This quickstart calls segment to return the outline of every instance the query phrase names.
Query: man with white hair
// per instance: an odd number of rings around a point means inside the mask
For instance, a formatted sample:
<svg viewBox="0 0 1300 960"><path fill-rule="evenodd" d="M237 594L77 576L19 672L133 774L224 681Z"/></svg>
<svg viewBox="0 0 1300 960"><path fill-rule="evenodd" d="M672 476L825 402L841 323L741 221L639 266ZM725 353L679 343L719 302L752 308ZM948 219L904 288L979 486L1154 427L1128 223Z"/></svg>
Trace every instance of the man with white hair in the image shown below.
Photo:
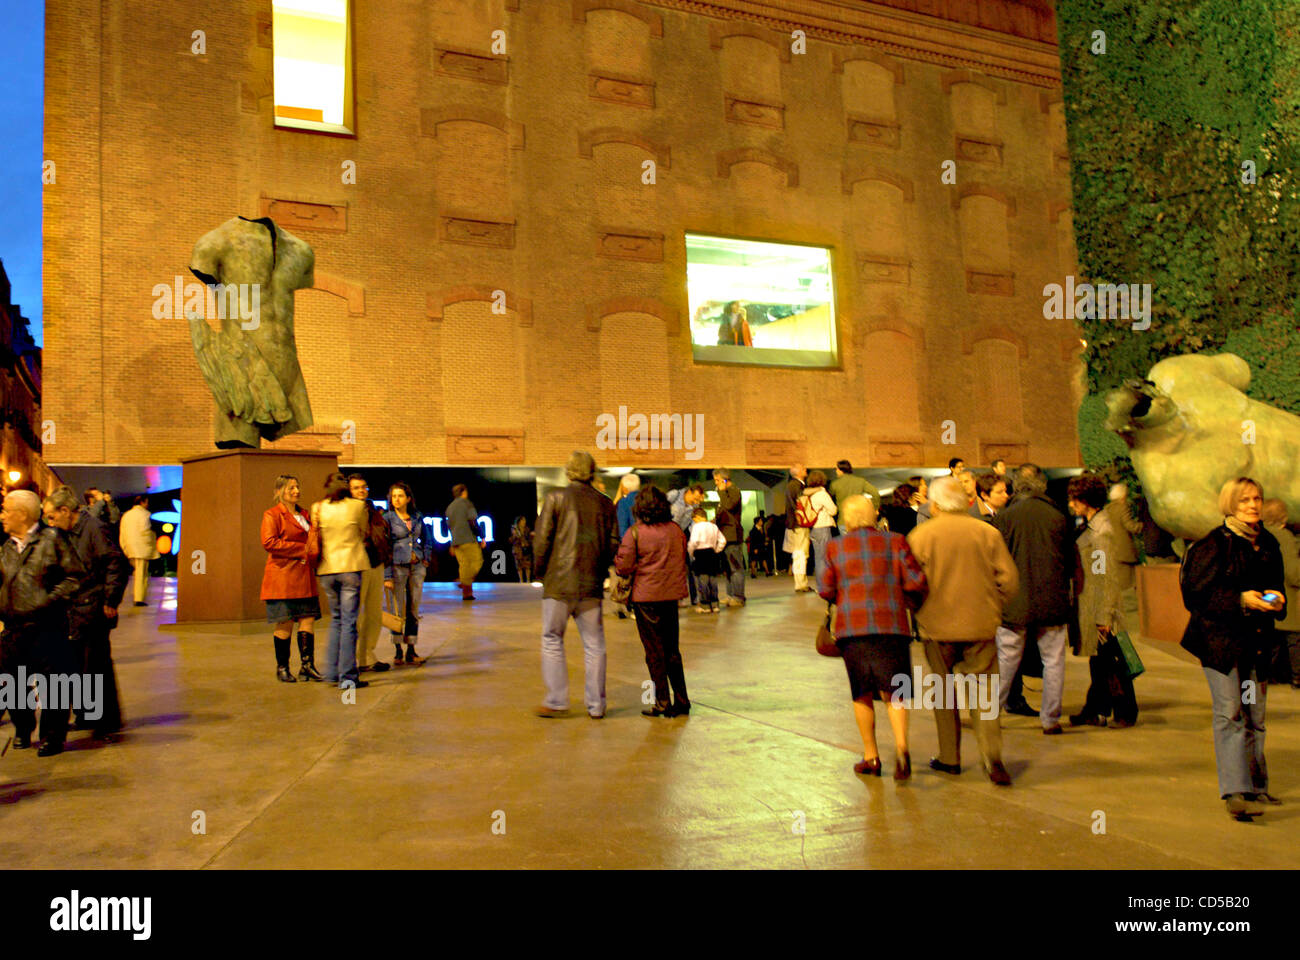
<svg viewBox="0 0 1300 960"><path fill-rule="evenodd" d="M0 523L8 537L0 548L0 620L5 625L0 637L0 670L15 684L19 674L67 675L78 671L69 638L67 616L69 604L80 588L83 568L65 535L57 529L40 526L41 504L38 494L22 489L5 495L0 515ZM42 704L39 757L62 753L68 725L70 704ZM17 703L11 710L15 731L15 749L28 748L36 725L35 714L27 705L27 689L16 690ZM47 695L53 685L47 682Z"/></svg>
<svg viewBox="0 0 1300 960"><path fill-rule="evenodd" d="M957 476L937 478L930 486L931 519L913 529L906 537L928 583L929 593L915 617L930 669L939 675L972 675L991 697L1000 682L996 635L1002 621L1004 605L1018 593L1020 575L1000 533L989 524L968 515L968 497ZM973 699L969 704L971 720L990 781L1003 787L1012 781L1001 759L1000 721L997 710L982 710ZM946 702L934 709L941 755L929 761L932 769L951 774L961 773L960 746L961 727L956 703ZM944 683L943 689L955 689L955 684Z"/></svg>

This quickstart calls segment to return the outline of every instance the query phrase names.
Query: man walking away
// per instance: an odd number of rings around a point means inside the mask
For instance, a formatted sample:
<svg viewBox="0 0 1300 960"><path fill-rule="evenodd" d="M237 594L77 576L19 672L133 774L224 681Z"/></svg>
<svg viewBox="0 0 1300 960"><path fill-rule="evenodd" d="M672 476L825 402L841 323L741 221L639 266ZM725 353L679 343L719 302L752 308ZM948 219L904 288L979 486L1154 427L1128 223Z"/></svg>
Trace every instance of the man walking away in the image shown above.
<svg viewBox="0 0 1300 960"><path fill-rule="evenodd" d="M446 515L452 540L451 551L458 564L460 587L463 601L471 601L475 599L472 592L472 582L483 565L482 541L477 532L477 512L469 499L467 487L463 484L457 484L452 488L453 499L446 509Z"/></svg>
<svg viewBox="0 0 1300 960"><path fill-rule="evenodd" d="M730 607L745 606L745 574L744 535L742 521L742 500L740 491L731 484L729 471L720 468L715 470L713 475L719 498L719 505L715 513L715 523L726 540L725 561L728 580L728 596L723 602Z"/></svg>
<svg viewBox="0 0 1300 960"><path fill-rule="evenodd" d="M835 501L839 520L838 529L842 535L846 530L843 517L844 501L850 496L865 495L870 497L878 514L881 507L881 499L878 489L864 478L853 473L852 463L847 460L839 460L836 466L836 478L830 483L829 492Z"/></svg>

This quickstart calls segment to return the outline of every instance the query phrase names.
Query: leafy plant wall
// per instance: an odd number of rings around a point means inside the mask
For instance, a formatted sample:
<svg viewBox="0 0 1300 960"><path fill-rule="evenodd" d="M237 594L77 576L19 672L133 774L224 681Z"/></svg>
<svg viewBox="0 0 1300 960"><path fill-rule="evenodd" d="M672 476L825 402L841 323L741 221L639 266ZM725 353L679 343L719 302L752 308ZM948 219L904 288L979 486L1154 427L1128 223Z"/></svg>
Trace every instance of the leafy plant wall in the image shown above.
<svg viewBox="0 0 1300 960"><path fill-rule="evenodd" d="M1105 392L1128 378L1143 378L1158 359L1187 352L1232 350L1251 363L1253 396L1300 414L1300 271L1300 210L1297 160L1300 156L1300 4L1292 0L1058 0L1058 15L1080 281L1153 284L1151 328L1133 331L1130 321L1078 319L1085 341L1088 393L1078 415L1084 464L1115 477L1133 477L1123 443L1103 429Z"/></svg>

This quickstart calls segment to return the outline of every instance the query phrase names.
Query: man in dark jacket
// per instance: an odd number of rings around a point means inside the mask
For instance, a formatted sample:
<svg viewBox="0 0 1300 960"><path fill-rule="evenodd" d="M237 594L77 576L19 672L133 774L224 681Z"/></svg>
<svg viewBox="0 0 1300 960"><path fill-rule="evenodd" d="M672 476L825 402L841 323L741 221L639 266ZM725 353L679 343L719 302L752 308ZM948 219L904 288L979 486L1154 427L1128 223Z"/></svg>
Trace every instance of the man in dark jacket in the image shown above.
<svg viewBox="0 0 1300 960"><path fill-rule="evenodd" d="M1015 481L1016 500L993 518L993 525L1001 532L1016 563L1020 578L1020 591L1003 609L1003 624L997 632L1002 708L1006 712L1013 678L1022 660L1027 639L1035 640L1043 662L1043 696L1039 714L1044 734L1062 733L1059 721L1064 683L1065 653L1068 636L1067 624L1071 616L1070 584L1073 572L1071 526L1065 516L1046 495L1046 477L1038 466L1026 463L1017 469Z"/></svg>
<svg viewBox="0 0 1300 960"><path fill-rule="evenodd" d="M4 674L16 698L11 713L15 731L15 749L29 748L36 721L23 677L33 674L43 675L48 702L42 704L39 757L62 753L67 732L69 703L54 704L69 687L54 680L60 675L69 679L77 670L68 635L68 606L80 589L83 569L66 537L60 530L40 526L41 500L34 492L22 490L5 495L0 521L8 537L0 549L0 620L5 625L0 637L0 673Z"/></svg>
<svg viewBox="0 0 1300 960"><path fill-rule="evenodd" d="M85 675L103 677L103 699L94 711L76 710L79 727L91 726L94 739L107 739L121 729L122 722L118 690L111 653L110 632L117 626L117 611L131 572L131 566L118 546L108 535L106 526L80 506L71 488L63 485L47 497L42 506L46 524L64 532L86 573L68 611L69 633L73 656L77 658Z"/></svg>
<svg viewBox="0 0 1300 960"><path fill-rule="evenodd" d="M719 499L714 521L726 540L726 546L724 554L728 578L728 595L723 602L728 606L745 606L745 574L744 535L742 521L742 500L740 491L731 484L729 471L720 468L712 472Z"/></svg>
<svg viewBox="0 0 1300 960"><path fill-rule="evenodd" d="M586 710L593 719L603 718L606 708L605 674L606 657L602 618L603 584L619 545L615 507L607 497L593 489L591 484L595 471L594 459L586 451L573 451L566 464L567 488L548 493L543 503L534 536L534 576L543 582L542 674L547 693L536 714L549 718L568 714L568 677L563 640L569 617L575 619L584 650Z"/></svg>

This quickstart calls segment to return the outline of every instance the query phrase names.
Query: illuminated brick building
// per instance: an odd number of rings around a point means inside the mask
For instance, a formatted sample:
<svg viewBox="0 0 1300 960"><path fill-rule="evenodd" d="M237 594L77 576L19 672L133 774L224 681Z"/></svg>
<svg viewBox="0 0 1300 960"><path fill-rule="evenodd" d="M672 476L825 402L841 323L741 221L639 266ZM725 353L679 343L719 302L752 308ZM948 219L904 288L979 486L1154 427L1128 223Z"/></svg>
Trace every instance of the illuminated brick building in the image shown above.
<svg viewBox="0 0 1300 960"><path fill-rule="evenodd" d="M703 463L678 450L620 451L601 460L632 465L782 466L792 459L906 467L1003 458L1076 466L1077 333L1069 322L1042 319L1042 287L1075 271L1068 166L1053 12L1049 0L901 0L878 2L711 0L227 0L202 12L165 0L47 0L45 157L56 162L57 182L45 188L46 416L58 424L53 463L164 464L211 449L211 399L194 361L185 319L155 319L153 288L187 274L193 242L233 215L268 216L315 248L317 288L297 294L297 340L316 425L284 446L335 447L349 424L356 429L344 463L558 465L572 447L594 447L597 417L618 412L704 414ZM718 345L719 313L732 298L747 303L754 346ZM84 363L86 343L102 351L103 365ZM751 248L742 239L792 246Z"/></svg>

